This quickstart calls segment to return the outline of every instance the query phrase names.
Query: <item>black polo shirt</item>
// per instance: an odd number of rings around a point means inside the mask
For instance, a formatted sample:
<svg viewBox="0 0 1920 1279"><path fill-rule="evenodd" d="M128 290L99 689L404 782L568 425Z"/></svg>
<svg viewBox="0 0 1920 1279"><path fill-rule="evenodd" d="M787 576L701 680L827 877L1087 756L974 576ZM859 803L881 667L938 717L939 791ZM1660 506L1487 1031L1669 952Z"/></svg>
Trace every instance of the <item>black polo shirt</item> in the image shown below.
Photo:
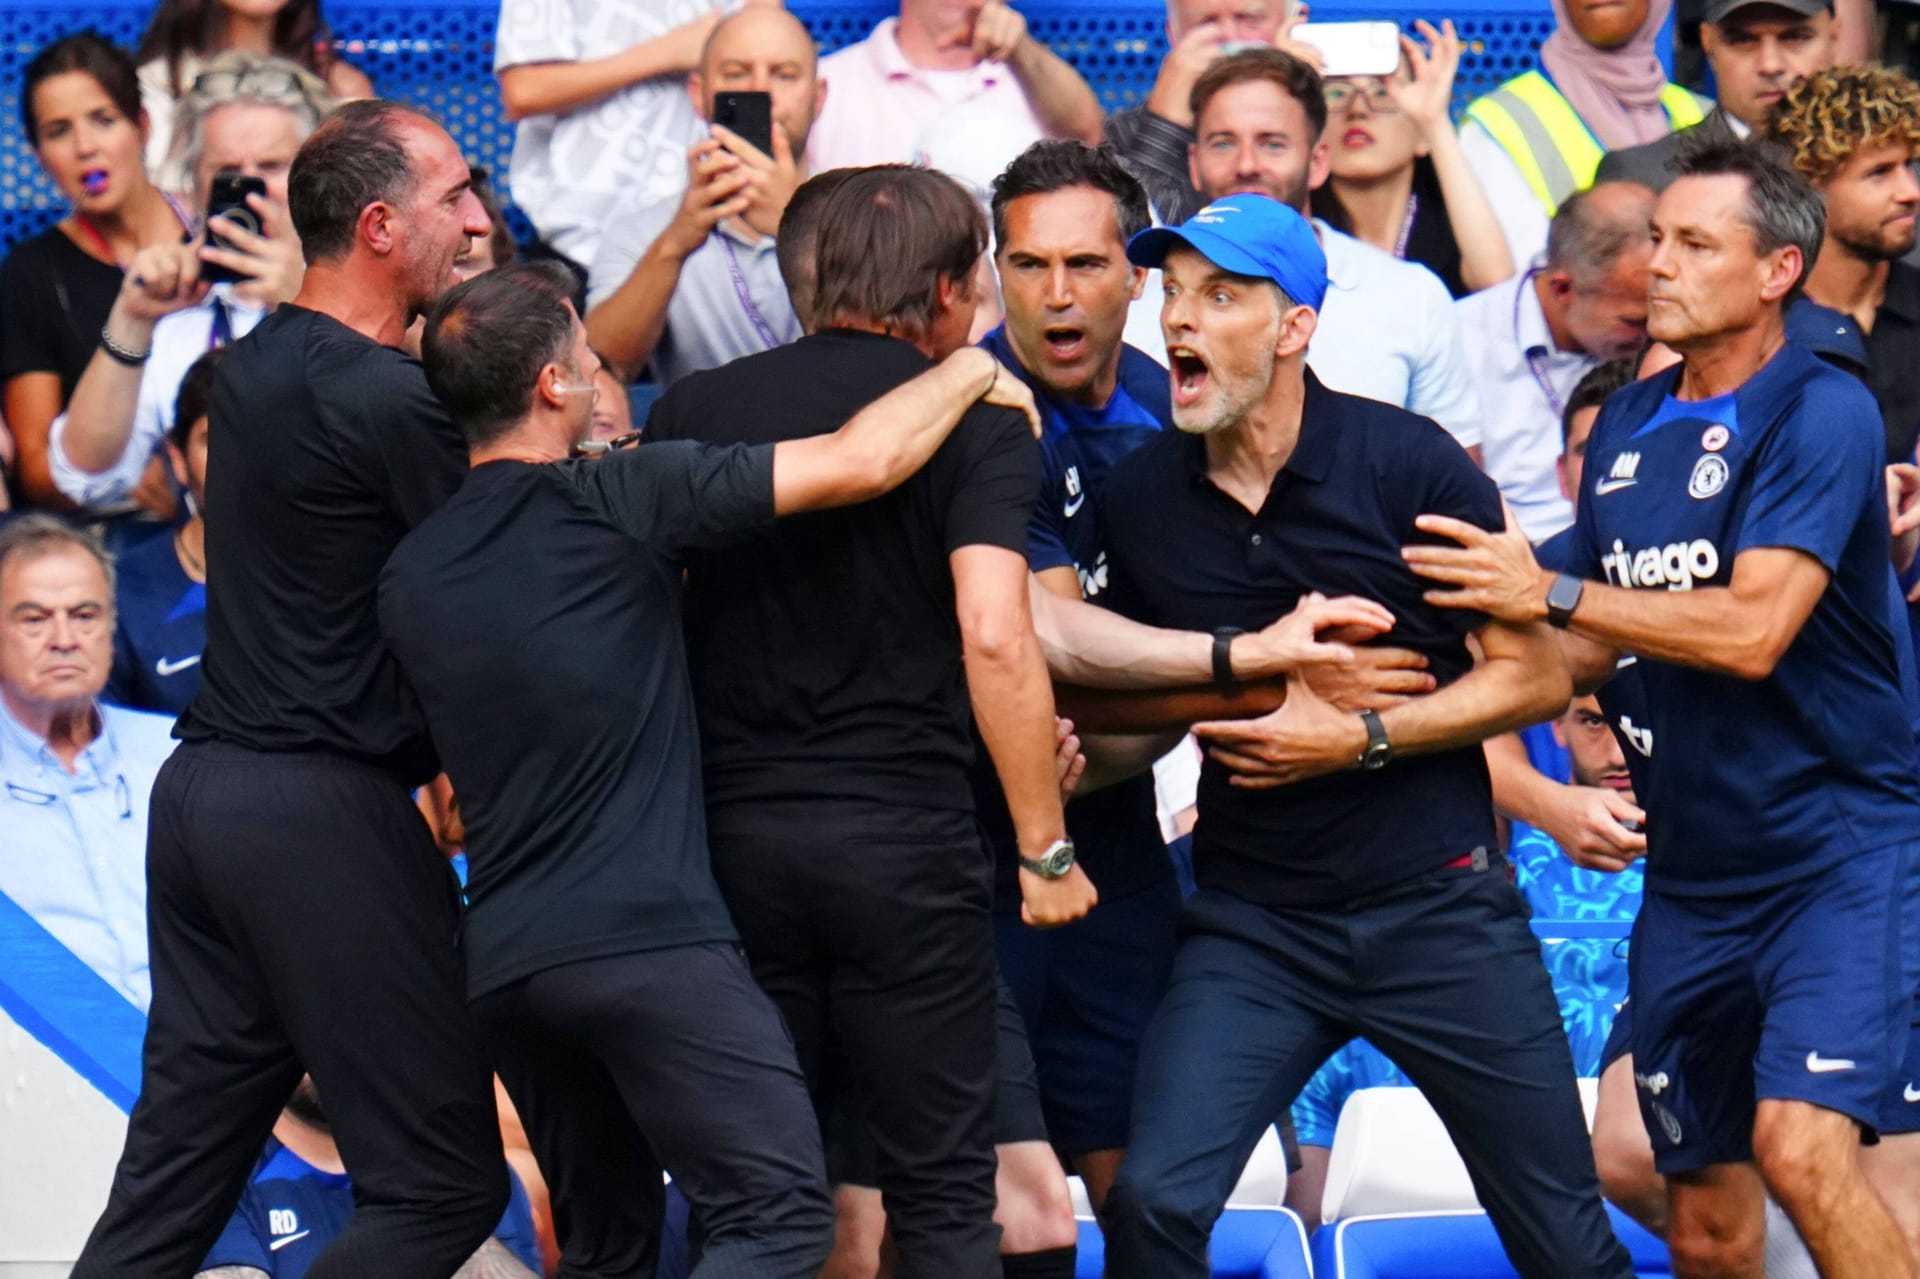
<svg viewBox="0 0 1920 1279"><path fill-rule="evenodd" d="M214 377L209 410L212 438L206 500L207 634L201 687L175 728L183 740L220 739L263 751L325 751L371 762L416 785L440 771L425 724L379 634L376 612L377 575L403 535L451 496L466 473L466 445L415 360L315 311L284 303L234 346Z"/></svg>
<svg viewBox="0 0 1920 1279"><path fill-rule="evenodd" d="M840 801L910 808L970 811L971 724L949 555L960 547L983 544L1027 555L1027 528L1038 489L1039 451L1023 416L1011 410L976 404L922 469L890 494L857 506L791 516L722 550L700 552L690 559L687 598L688 647L701 726L710 809L783 800ZM928 358L903 340L876 334L831 330L677 380L649 413L648 440L693 439L711 443L767 443L834 432L865 405L932 366Z"/></svg>
<svg viewBox="0 0 1920 1279"><path fill-rule="evenodd" d="M470 994L478 995L557 964L662 947L732 939L735 935L709 866L695 721L678 611L683 555L772 520L772 447L715 450L675 443L612 455L598 462L490 462L475 469L447 505L404 538L379 580L381 626L420 700L461 804L470 861L466 931Z"/></svg>
<svg viewBox="0 0 1920 1279"><path fill-rule="evenodd" d="M1867 338L1869 368L1867 381L1880 408L1886 432L1888 463L1912 461L1920 438L1920 269L1903 261L1892 261L1885 297L1875 315L1873 327Z"/></svg>
<svg viewBox="0 0 1920 1279"><path fill-rule="evenodd" d="M1486 621L1481 614L1433 607L1421 599L1429 584L1407 569L1400 552L1407 543L1436 541L1413 527L1423 512L1451 515L1494 530L1505 523L1496 487L1442 428L1396 407L1327 390L1309 371L1298 445L1255 515L1208 479L1204 437L1169 433L1140 447L1109 478L1105 499L1113 605L1146 623L1186 630L1263 627L1290 611L1307 592L1368 597L1392 610L1397 625L1381 642L1419 651L1442 685L1457 679L1473 665L1465 638ZM1386 888L1495 842L1490 787L1482 751L1477 746L1397 759L1376 773L1351 769L1284 788L1253 790L1229 786L1229 771L1209 757L1202 770L1193 858L1198 883L1267 905L1311 905L1343 901Z"/></svg>

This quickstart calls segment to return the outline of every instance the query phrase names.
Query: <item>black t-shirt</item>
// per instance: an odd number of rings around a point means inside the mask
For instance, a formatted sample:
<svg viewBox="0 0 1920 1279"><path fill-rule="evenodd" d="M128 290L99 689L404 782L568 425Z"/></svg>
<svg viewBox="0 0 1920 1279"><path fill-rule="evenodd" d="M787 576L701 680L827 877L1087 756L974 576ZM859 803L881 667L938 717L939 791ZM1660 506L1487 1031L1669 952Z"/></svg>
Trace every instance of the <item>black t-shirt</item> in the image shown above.
<svg viewBox="0 0 1920 1279"><path fill-rule="evenodd" d="M56 226L16 245L0 265L0 382L31 372L53 372L61 378L62 402L69 398L94 351L109 312L123 282L121 269L89 256Z"/></svg>
<svg viewBox="0 0 1920 1279"><path fill-rule="evenodd" d="M378 573L402 536L450 497L466 472L465 444L414 360L316 312L285 303L233 347L216 374L210 402L211 440L206 504L207 634L201 688L175 729L183 740L219 739L267 751L328 751L384 766L412 784L439 771L423 719L377 629L376 592Z"/></svg>
<svg viewBox="0 0 1920 1279"><path fill-rule="evenodd" d="M501 460L477 467L447 505L404 538L380 579L380 618L383 632L422 704L462 809L470 867L466 931L470 994L478 995L558 964L661 947L734 939L734 930L709 868L697 732L680 621L681 561L687 549L718 544L772 519L772 447L713 449L681 443L615 454L602 460L539 465Z"/></svg>
<svg viewBox="0 0 1920 1279"><path fill-rule="evenodd" d="M1888 463L1914 461L1916 443L1920 441L1920 269L1902 261L1891 262L1885 297L1875 315L1873 327L1867 338L1869 364L1867 380L1881 411L1887 439Z"/></svg>
<svg viewBox="0 0 1920 1279"><path fill-rule="evenodd" d="M1113 606L1148 623L1185 630L1260 629L1286 613L1309 591L1366 597L1387 606L1397 622L1379 642L1422 652L1442 686L1461 677L1472 665L1465 638L1486 620L1479 613L1434 607L1422 601L1429 584L1406 567L1402 546L1439 540L1414 528L1417 515L1441 513L1497 530L1504 522L1497 489L1441 427L1398 408L1327 390L1309 372L1299 441L1258 514L1252 514L1208 479L1203 437L1167 434L1140 447L1109 478L1105 494ZM1198 884L1272 905L1321 904L1353 899L1434 869L1494 841L1490 786L1483 753L1476 747L1398 758L1379 772L1344 771L1274 790L1232 787L1227 769L1209 757L1202 767L1194 848Z"/></svg>
<svg viewBox="0 0 1920 1279"><path fill-rule="evenodd" d="M975 543L1026 553L1027 527L1037 490L1038 451L1024 418L1010 410L976 405L923 469L894 492L859 506L790 517L728 548L691 557L687 599L688 643L702 731L709 804L716 807L779 800L845 800L927 809L969 811L970 717L948 553ZM869 402L931 367L928 359L905 341L875 334L832 330L681 379L654 405L646 438L761 443L832 433Z"/></svg>

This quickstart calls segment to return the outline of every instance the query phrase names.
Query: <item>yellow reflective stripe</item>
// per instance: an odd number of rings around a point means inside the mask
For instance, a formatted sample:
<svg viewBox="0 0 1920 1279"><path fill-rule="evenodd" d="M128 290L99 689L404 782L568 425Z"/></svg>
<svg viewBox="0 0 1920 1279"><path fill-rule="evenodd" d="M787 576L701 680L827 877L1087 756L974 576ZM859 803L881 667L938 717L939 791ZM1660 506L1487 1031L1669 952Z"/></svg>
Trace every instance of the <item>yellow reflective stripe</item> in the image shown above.
<svg viewBox="0 0 1920 1279"><path fill-rule="evenodd" d="M1470 104L1466 115L1484 128L1514 164L1531 191L1550 215L1558 205L1536 156L1552 151L1536 147L1533 142L1546 140L1542 129L1539 139L1529 139L1527 131L1509 108L1509 104L1489 94ZM1528 121L1537 126L1537 117ZM1515 99L1512 105L1521 105Z"/></svg>
<svg viewBox="0 0 1920 1279"><path fill-rule="evenodd" d="M1668 83L1661 93L1661 103L1675 131L1701 123L1713 104L1679 85Z"/></svg>

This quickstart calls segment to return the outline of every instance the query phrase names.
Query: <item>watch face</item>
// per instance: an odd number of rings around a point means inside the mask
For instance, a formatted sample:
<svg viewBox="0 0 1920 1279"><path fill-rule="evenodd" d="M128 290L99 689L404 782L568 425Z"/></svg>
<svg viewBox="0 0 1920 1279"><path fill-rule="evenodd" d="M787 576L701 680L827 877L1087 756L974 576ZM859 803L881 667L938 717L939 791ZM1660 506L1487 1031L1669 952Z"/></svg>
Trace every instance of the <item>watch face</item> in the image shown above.
<svg viewBox="0 0 1920 1279"><path fill-rule="evenodd" d="M1047 877L1058 877L1064 875L1074 864L1074 850L1070 845L1057 848L1044 859Z"/></svg>

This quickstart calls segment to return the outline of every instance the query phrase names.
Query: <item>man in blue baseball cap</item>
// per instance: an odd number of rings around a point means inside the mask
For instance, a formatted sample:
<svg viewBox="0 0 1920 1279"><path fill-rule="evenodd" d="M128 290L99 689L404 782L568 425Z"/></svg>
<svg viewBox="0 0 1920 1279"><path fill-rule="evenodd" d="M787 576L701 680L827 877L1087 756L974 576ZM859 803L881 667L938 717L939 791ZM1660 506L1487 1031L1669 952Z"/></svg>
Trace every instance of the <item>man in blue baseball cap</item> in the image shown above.
<svg viewBox="0 0 1920 1279"><path fill-rule="evenodd" d="M1497 841L1481 739L1564 711L1572 687L1550 630L1434 606L1400 554L1420 514L1438 509L1492 531L1506 524L1497 489L1439 425L1395 407L1326 389L1303 359L1328 285L1325 258L1309 224L1293 209L1260 195L1233 195L1207 206L1182 226L1144 231L1128 244L1134 264L1161 269L1176 431L1149 439L1116 467L1105 491L1112 606L1144 622L1226 635L1263 626L1317 591L1372 598L1396 618L1383 641L1419 653L1440 687L1424 698L1324 697L1305 670L1289 675L1281 708L1257 719L1194 725L1207 746L1192 859L1199 891L1189 900L1171 986L1142 1043L1128 1154L1104 1208L1109 1273L1116 1279L1202 1279L1211 1227L1261 1133L1335 1049L1362 1035L1422 1086L1450 1130L1517 1271L1528 1279L1626 1279L1632 1266L1605 1217L1558 1005Z"/></svg>

